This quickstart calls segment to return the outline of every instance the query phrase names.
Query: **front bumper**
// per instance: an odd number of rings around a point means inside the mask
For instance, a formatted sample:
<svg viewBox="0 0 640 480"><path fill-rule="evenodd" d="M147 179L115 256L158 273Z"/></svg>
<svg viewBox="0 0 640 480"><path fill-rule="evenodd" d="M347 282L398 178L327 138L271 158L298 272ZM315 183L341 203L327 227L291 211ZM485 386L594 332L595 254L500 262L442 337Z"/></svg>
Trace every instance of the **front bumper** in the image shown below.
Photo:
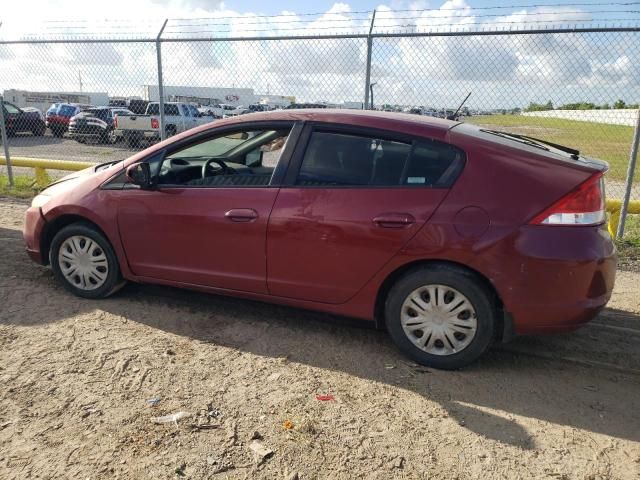
<svg viewBox="0 0 640 480"><path fill-rule="evenodd" d="M34 207L30 207L27 211L25 217L25 221L23 229L23 236L26 247L26 252L33 261L41 265L46 264L46 259L44 259L41 250L41 239L43 230L46 224L44 217L40 208Z"/></svg>

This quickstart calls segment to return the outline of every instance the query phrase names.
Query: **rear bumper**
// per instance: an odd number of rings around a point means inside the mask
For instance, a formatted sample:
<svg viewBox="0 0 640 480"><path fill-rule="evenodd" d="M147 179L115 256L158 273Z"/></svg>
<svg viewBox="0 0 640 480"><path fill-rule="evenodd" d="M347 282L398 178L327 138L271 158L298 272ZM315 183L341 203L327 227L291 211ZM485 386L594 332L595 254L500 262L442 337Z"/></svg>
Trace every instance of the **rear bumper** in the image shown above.
<svg viewBox="0 0 640 480"><path fill-rule="evenodd" d="M507 261L501 264L492 279L501 297L504 309L512 315L514 331L516 335L555 333L573 330L594 318L610 299L614 286L617 258L615 246L604 226L594 227L575 227L541 226L523 226L507 244L508 251L500 253Z"/></svg>
<svg viewBox="0 0 640 480"><path fill-rule="evenodd" d="M25 221L23 229L23 236L25 243L27 253L33 261L39 264L45 264L46 262L42 255L40 241L43 229L46 223L40 208L30 207L27 211L25 217Z"/></svg>

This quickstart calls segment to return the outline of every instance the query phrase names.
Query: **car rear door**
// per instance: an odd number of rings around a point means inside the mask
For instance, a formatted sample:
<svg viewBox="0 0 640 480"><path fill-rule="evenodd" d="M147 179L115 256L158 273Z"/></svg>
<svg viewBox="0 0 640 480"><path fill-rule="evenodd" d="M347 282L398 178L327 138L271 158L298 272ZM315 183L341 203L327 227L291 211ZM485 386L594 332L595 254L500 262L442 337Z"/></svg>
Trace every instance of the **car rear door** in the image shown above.
<svg viewBox="0 0 640 480"><path fill-rule="evenodd" d="M464 153L450 145L426 139L418 140L399 135L347 127L330 127L319 124L306 127L290 165L285 184L281 189L273 208L268 229L267 254L268 262L267 281L270 294L279 296L335 304L346 302L354 295L414 236L443 200L464 163Z"/></svg>

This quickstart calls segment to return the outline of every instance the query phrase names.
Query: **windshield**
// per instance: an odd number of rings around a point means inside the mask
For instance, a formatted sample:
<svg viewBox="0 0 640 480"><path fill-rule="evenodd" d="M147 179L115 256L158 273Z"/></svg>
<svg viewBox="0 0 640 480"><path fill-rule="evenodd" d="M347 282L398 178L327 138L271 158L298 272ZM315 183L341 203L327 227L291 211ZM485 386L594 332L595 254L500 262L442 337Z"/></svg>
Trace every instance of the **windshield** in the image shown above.
<svg viewBox="0 0 640 480"><path fill-rule="evenodd" d="M223 157L233 149L254 138L259 134L264 134L264 131L250 131L244 132L231 133L187 148L166 157L172 159L179 158L183 159L188 158L202 158ZM271 134L274 132L270 131L267 133Z"/></svg>

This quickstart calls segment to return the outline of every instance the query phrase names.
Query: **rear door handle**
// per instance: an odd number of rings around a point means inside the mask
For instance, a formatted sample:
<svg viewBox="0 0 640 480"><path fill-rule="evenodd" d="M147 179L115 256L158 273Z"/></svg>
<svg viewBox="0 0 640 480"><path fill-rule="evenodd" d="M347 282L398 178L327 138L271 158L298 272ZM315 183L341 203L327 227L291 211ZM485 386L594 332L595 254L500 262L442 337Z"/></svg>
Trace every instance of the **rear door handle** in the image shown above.
<svg viewBox="0 0 640 480"><path fill-rule="evenodd" d="M244 222L250 222L254 221L258 218L258 214L255 210L251 209L246 209L243 208L239 209L232 209L226 212L225 216L228 220L241 223Z"/></svg>
<svg viewBox="0 0 640 480"><path fill-rule="evenodd" d="M411 215L407 213L385 213L387 214L382 214L375 217L372 220L375 225L382 228L402 228L407 227L415 223L415 218Z"/></svg>

